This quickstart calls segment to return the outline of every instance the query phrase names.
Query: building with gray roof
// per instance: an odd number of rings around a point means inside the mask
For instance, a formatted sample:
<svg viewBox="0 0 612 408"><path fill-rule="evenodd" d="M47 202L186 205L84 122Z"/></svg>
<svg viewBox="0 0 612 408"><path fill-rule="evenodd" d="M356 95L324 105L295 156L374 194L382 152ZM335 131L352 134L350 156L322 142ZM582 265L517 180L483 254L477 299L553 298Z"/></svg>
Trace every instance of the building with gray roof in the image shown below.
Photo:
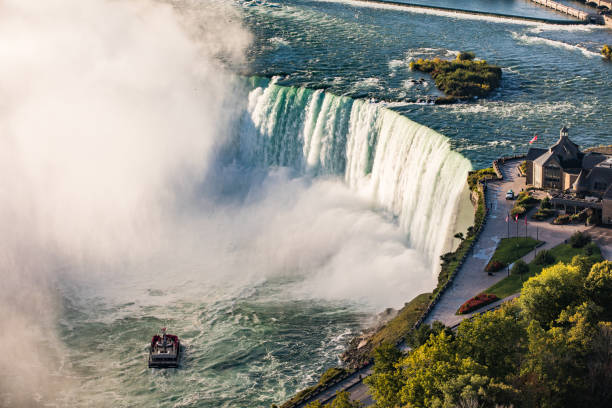
<svg viewBox="0 0 612 408"><path fill-rule="evenodd" d="M576 207L584 207L585 203L594 203L586 207L601 210L602 222L607 223L612 223L612 156L595 152L581 152L579 146L570 140L568 136L568 130L565 126L561 129L559 139L555 144L547 149L537 148L529 148L526 159L526 184L539 188L566 193L563 200L564 206L573 199L568 200L567 193L572 194L576 203Z"/></svg>

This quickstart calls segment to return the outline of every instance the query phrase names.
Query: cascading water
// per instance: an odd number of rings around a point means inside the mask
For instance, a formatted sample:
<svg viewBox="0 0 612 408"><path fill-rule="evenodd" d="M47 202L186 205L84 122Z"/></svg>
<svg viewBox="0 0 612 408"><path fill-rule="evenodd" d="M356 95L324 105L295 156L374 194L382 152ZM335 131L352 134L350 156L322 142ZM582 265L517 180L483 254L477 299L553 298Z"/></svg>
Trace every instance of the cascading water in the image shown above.
<svg viewBox="0 0 612 408"><path fill-rule="evenodd" d="M432 262L450 245L450 233L455 224L459 198L465 186L465 177L471 166L468 160L452 150L446 137L378 104L335 95L319 90L281 86L261 80L253 80L254 89L249 94L248 112L240 138L240 154L243 160L255 164L288 166L310 175L341 175L352 190L371 200L375 206L389 212L396 217L401 228L407 235L412 246L425 252Z"/></svg>

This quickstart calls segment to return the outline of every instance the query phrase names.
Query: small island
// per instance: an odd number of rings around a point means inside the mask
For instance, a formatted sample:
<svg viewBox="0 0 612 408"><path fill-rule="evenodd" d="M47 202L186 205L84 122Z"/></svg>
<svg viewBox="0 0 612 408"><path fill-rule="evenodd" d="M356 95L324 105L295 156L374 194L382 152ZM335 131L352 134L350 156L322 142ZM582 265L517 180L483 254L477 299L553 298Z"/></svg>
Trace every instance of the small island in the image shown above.
<svg viewBox="0 0 612 408"><path fill-rule="evenodd" d="M439 58L429 59L420 59L410 62L410 69L428 73L432 76L438 89L444 92L447 96L436 99L436 104L446 104L475 97L482 97L486 96L500 85L502 74L501 67L490 65L485 60L475 60L475 55L471 52L460 52L455 60L443 60Z"/></svg>

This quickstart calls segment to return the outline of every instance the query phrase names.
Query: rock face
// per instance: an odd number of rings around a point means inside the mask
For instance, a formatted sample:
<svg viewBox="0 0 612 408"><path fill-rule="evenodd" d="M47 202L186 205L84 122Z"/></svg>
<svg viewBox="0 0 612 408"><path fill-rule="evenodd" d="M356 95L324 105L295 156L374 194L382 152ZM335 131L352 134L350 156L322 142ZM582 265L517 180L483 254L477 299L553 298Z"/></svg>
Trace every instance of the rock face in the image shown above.
<svg viewBox="0 0 612 408"><path fill-rule="evenodd" d="M348 343L347 349L340 357L345 364L346 368L353 369L358 368L369 361L372 349L372 345L370 340L375 333L382 328L385 324L396 316L398 311L392 308L388 308L376 315L371 325Z"/></svg>

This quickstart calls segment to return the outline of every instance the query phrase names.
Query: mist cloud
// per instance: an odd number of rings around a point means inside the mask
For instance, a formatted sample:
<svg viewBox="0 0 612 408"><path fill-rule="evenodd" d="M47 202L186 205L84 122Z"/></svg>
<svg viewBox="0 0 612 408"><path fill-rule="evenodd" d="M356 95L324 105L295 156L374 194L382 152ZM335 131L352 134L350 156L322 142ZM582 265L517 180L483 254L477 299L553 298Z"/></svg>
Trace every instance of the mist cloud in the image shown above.
<svg viewBox="0 0 612 408"><path fill-rule="evenodd" d="M369 310L399 305L432 285L435 278L427 260L406 246L405 237L389 219L372 211L372 204L358 197L336 179L299 178L286 169L250 169L220 161L216 149L235 136L246 100L239 81L229 71L242 64L251 36L241 25L239 12L225 2L125 0L8 0L0 4L0 225L5 236L0 251L0 309L4 313L0 325L0 344L19 344L14 353L0 355L0 405L25 407L49 400L70 406L64 391L79 387L65 359L67 351L54 334L62 300L55 288L57 278L87 280L118 289L116 296L138 297L131 289L146 278L149 289L166 284L168 273L188 291L217 282L233 282L239 289L278 275L299 278L288 296L359 301Z"/></svg>
<svg viewBox="0 0 612 408"><path fill-rule="evenodd" d="M240 63L251 36L241 28L236 12L226 2L175 2L171 4L150 1L8 0L0 3L0 222L4 236L0 254L0 269L2 277L0 343L19 345L15 353L1 353L0 365L0 405L27 406L56 393L68 381L60 363L63 350L54 339L52 321L58 306L48 287L56 271L67 266L80 274L121 262L126 258L145 256L159 246L169 212L188 188L203 177L211 150L227 138L227 122L232 116L233 80L224 66Z"/></svg>

